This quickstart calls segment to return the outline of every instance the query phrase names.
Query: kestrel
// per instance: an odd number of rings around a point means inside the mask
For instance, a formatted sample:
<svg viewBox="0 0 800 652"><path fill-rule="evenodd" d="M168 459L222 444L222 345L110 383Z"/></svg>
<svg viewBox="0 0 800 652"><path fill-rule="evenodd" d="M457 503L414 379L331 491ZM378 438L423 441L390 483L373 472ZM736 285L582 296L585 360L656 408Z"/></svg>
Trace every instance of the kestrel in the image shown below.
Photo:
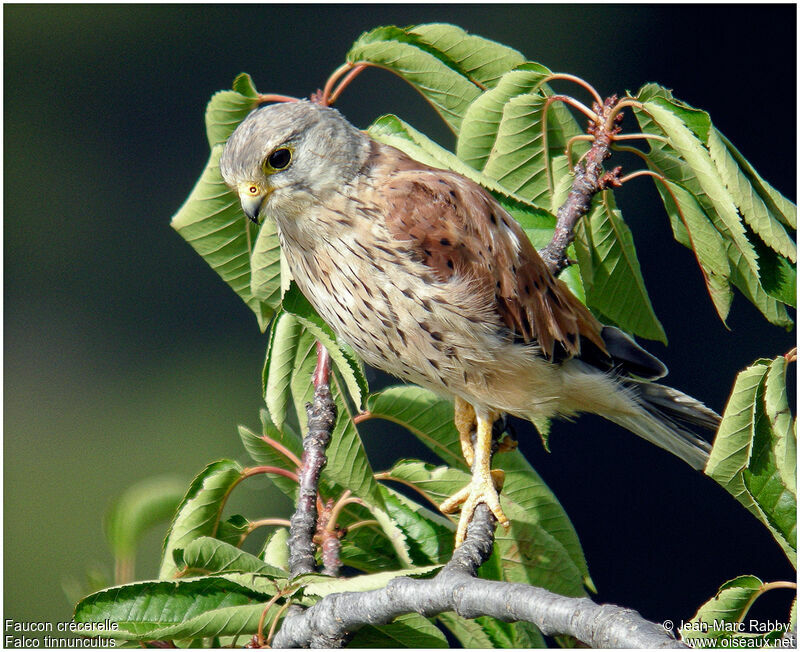
<svg viewBox="0 0 800 652"><path fill-rule="evenodd" d="M703 469L710 447L692 428L717 429L719 415L681 392L653 382L666 374L666 367L617 328L602 325L559 279L552 275L517 223L484 188L459 174L421 164L395 148L377 142L348 122L337 110L306 101L269 105L251 112L229 138L219 163L224 182L238 194L245 214L254 221L273 218L290 271L300 289L329 326L371 366L455 399L455 418L465 459L473 470L470 485L440 506L445 513L463 506L455 542L460 545L475 507L484 501L502 525L509 525L497 496L503 472L490 470L493 422L505 413L531 419L570 417L584 411L599 414L680 457L696 469Z"/></svg>

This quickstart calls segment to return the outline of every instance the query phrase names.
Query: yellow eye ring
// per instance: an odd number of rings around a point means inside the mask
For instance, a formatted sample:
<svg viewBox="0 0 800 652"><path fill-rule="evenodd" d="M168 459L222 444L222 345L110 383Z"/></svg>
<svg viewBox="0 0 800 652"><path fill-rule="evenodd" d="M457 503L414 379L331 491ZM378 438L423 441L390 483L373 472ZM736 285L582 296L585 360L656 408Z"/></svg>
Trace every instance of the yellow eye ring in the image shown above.
<svg viewBox="0 0 800 652"><path fill-rule="evenodd" d="M257 187L253 185L248 188L248 192L250 195L254 195L254 196L258 194L258 189Z"/></svg>
<svg viewBox="0 0 800 652"><path fill-rule="evenodd" d="M285 169L291 164L293 151L289 147L283 146L275 149L267 158L264 162L264 169L268 172L277 172Z"/></svg>

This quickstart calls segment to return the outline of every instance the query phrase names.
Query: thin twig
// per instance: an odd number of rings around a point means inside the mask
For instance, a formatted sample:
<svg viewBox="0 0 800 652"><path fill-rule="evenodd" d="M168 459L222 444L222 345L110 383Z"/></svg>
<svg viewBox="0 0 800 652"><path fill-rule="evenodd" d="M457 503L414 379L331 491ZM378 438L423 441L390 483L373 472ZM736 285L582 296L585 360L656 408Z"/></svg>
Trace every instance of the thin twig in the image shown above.
<svg viewBox="0 0 800 652"><path fill-rule="evenodd" d="M588 213L593 196L602 189L610 178L604 174L602 163L608 156L611 143L618 130L616 124L618 118L612 120L610 129L608 116L612 114L616 115L617 97L613 96L606 100L602 108L597 106L589 127L589 135L594 136L594 142L581 163L576 166L572 186L565 202L558 210L556 227L550 243L539 252L551 272L556 275L569 265L565 251L575 236L574 230L578 220Z"/></svg>

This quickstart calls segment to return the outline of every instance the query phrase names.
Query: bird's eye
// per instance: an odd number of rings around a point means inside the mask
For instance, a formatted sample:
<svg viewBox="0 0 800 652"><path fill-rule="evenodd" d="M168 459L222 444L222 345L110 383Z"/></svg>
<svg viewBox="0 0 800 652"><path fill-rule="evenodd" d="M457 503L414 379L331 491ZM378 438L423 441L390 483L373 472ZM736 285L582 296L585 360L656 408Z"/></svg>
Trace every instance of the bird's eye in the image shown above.
<svg viewBox="0 0 800 652"><path fill-rule="evenodd" d="M257 195L258 193L258 188L255 186L250 186L248 189L249 194L253 195Z"/></svg>
<svg viewBox="0 0 800 652"><path fill-rule="evenodd" d="M291 150L285 147L280 147L270 154L266 162L269 168L276 171L285 169L290 164L292 156Z"/></svg>

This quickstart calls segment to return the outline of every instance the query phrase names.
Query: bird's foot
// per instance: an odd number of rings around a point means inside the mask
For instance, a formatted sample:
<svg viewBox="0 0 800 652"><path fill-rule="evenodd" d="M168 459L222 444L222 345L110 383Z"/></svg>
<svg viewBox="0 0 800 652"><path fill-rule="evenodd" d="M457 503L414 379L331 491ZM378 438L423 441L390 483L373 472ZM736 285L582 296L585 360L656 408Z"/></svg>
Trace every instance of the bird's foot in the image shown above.
<svg viewBox="0 0 800 652"><path fill-rule="evenodd" d="M507 529L511 525L500 505L499 492L502 488L504 480L504 472L498 469L490 471L490 475L474 477L468 486L458 492L441 504L440 510L445 513L453 512L460 504L461 512L454 545L458 548L464 541L469 523L478 504L485 503L502 526Z"/></svg>

